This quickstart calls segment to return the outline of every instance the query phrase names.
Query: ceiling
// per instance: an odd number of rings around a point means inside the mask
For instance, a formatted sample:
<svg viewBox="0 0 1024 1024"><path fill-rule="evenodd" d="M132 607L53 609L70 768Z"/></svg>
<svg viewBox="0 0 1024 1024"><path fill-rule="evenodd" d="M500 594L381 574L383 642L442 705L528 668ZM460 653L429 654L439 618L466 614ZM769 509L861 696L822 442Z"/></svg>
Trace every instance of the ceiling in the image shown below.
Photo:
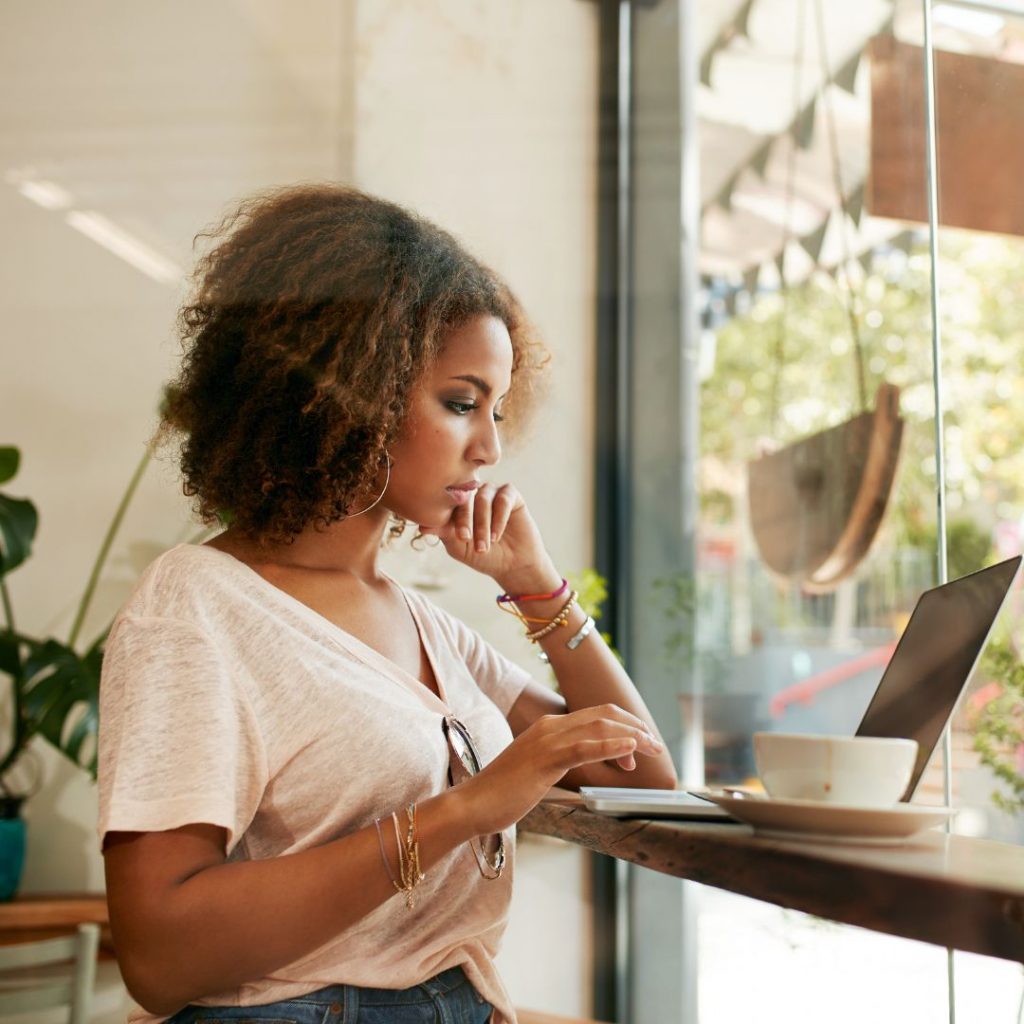
<svg viewBox="0 0 1024 1024"><path fill-rule="evenodd" d="M219 215L224 198L287 180L344 176L350 156L352 71L343 55L362 52L351 36L353 2L310 0L291 6L272 0L226 0L183 8L170 0L146 2L5 0L0 7L0 60L6 86L0 93L0 212L12 237L29 236L38 217L56 217L93 240L137 259L136 267L161 283L179 284L182 268L191 265L191 232ZM783 265L788 281L804 277L816 266L831 268L898 235L906 226L865 215L861 204L868 161L870 70L862 56L871 36L888 31L910 42L921 41L921 0L695 0L702 83L697 97L703 220L700 271L736 290L772 282ZM985 27L949 25L948 10L967 10L966 5L935 4L937 46L1021 61L1024 17L1003 17ZM57 185L48 200L31 183Z"/></svg>
<svg viewBox="0 0 1024 1024"><path fill-rule="evenodd" d="M869 160L870 114L870 71L865 49L872 36L891 32L904 42L922 43L924 17L918 0L698 0L696 17L701 59L701 82L697 100L703 217L700 265L704 276L751 290L768 281L777 283L782 266L788 282L804 278L817 266L834 271L839 263L870 253L874 247L905 236L907 225L870 216L862 205ZM933 40L938 48L1021 61L1024 48L1024 4L934 3Z"/></svg>

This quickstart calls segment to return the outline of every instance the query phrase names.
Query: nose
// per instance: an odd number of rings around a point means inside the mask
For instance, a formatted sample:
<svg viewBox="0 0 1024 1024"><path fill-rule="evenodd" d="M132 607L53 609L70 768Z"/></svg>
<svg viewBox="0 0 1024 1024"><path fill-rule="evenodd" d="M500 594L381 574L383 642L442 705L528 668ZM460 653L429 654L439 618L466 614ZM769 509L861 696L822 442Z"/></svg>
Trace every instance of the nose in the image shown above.
<svg viewBox="0 0 1024 1024"><path fill-rule="evenodd" d="M480 466L497 464L501 457L501 445L497 429L497 424L491 417L481 418L481 427L474 435L469 454L470 460Z"/></svg>

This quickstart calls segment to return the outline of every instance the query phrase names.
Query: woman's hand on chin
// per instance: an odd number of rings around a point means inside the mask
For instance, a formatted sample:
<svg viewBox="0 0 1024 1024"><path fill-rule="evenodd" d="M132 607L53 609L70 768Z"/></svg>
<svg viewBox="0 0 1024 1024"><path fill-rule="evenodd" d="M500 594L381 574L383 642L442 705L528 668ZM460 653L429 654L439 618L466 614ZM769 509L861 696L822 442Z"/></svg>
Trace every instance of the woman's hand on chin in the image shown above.
<svg viewBox="0 0 1024 1024"><path fill-rule="evenodd" d="M553 590L562 583L544 547L540 533L520 493L512 484L495 485L484 483L472 494L469 501L456 507L447 523L439 527L419 527L422 535L438 537L451 557L493 578L508 592L521 593Z"/></svg>

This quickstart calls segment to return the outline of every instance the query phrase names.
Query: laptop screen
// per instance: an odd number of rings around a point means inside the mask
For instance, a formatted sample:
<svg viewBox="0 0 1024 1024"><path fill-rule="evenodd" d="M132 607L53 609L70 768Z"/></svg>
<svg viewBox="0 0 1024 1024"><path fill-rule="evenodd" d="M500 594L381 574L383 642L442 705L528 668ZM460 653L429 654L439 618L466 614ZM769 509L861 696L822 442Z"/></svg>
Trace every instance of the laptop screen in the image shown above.
<svg viewBox="0 0 1024 1024"><path fill-rule="evenodd" d="M921 596L861 722L855 734L864 736L915 738L919 746L916 764L904 801L911 797L972 671L1021 562L1020 555L927 591Z"/></svg>

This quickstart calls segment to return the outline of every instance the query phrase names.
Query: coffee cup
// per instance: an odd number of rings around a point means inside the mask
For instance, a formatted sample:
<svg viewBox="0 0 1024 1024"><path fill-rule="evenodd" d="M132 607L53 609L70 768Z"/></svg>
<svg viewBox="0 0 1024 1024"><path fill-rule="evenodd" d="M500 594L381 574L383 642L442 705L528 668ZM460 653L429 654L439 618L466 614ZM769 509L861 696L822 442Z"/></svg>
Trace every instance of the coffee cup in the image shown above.
<svg viewBox="0 0 1024 1024"><path fill-rule="evenodd" d="M758 732L753 735L755 762L760 780L770 797L777 799L818 801L865 807L891 807L902 798L908 787L917 756L918 744L912 739L860 736L852 737Z"/></svg>

